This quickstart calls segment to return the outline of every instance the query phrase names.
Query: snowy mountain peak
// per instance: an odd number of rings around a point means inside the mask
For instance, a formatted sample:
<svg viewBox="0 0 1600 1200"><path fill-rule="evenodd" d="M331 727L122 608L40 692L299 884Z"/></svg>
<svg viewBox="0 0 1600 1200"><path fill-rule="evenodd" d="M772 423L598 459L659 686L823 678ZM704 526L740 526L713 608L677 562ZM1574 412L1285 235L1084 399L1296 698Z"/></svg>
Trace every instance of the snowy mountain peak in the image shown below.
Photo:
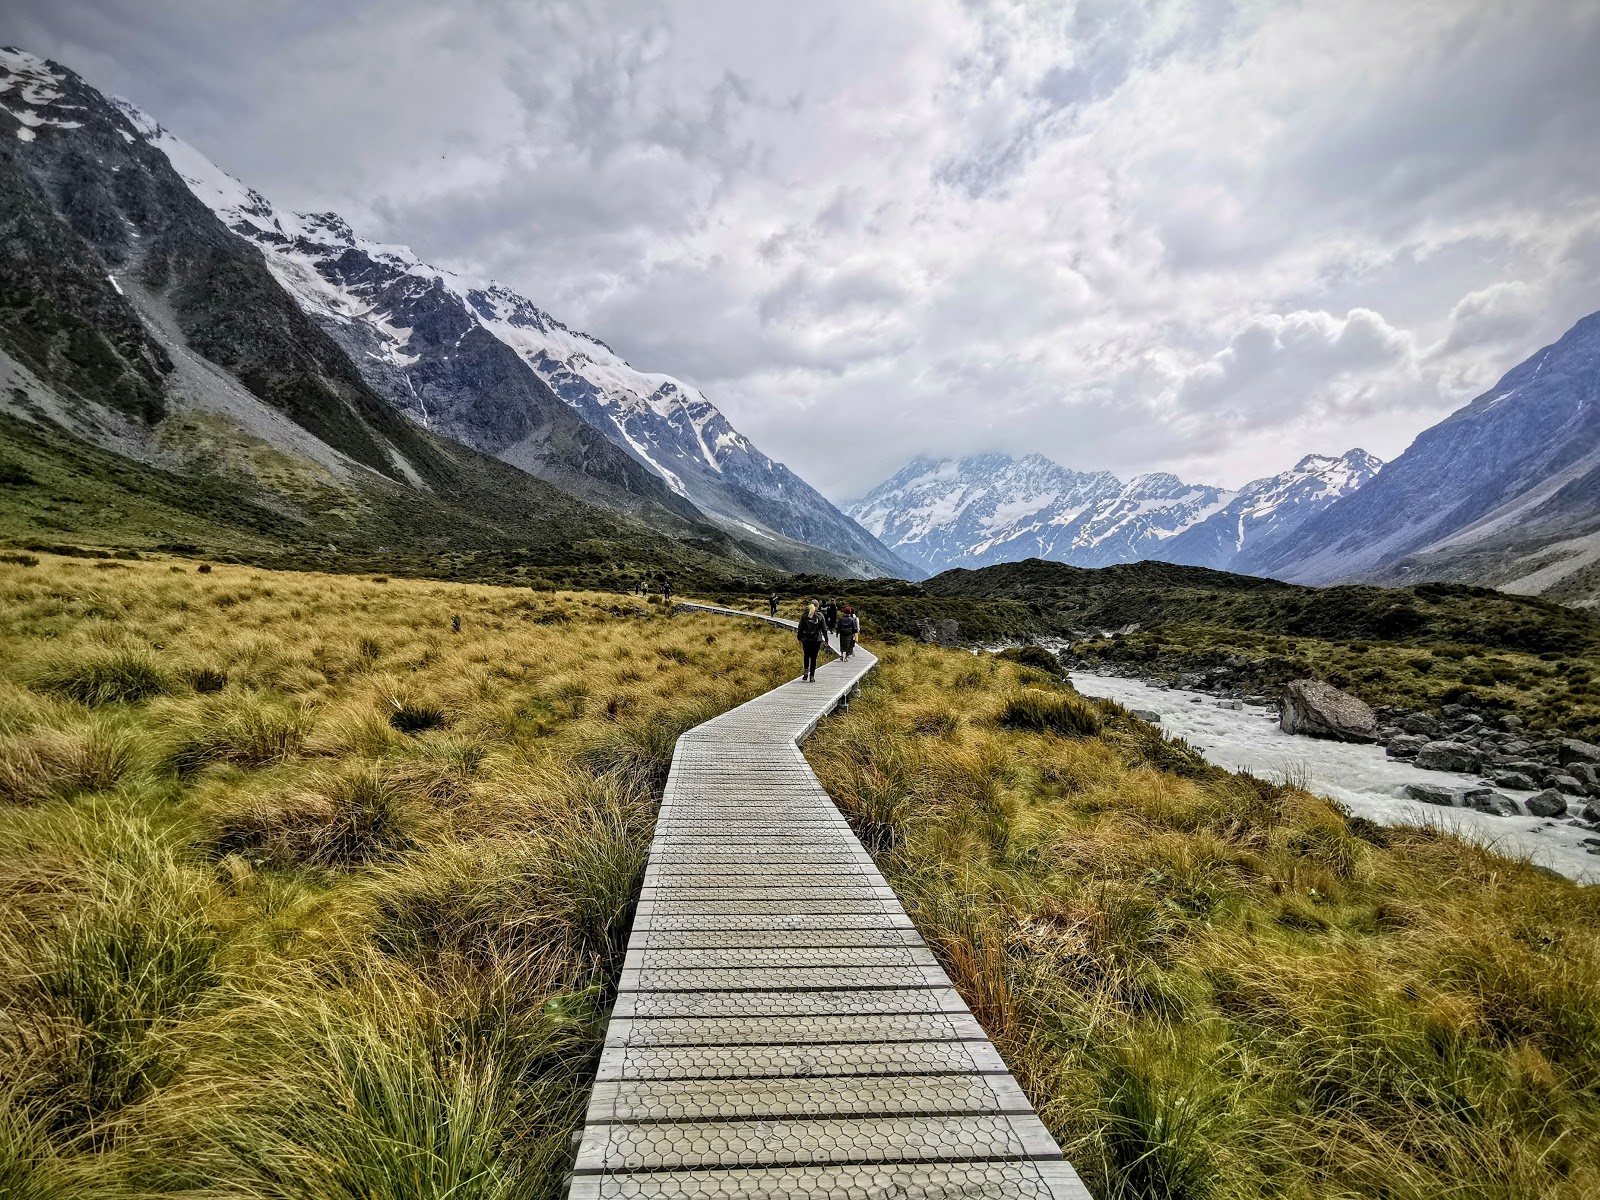
<svg viewBox="0 0 1600 1200"><path fill-rule="evenodd" d="M73 116L78 106L66 102L66 77L46 61L14 47L0 48L0 109L19 123L14 135L22 142L34 141L38 128L50 127L66 130L81 128L82 122Z"/></svg>
<svg viewBox="0 0 1600 1200"><path fill-rule="evenodd" d="M1123 482L1109 473L1075 473L1036 453L1014 459L1002 454L982 454L960 459L919 458L847 509L898 553L933 571L1039 557L1090 567L1147 558L1228 567L1259 541L1292 529L1307 516L1370 479L1383 464L1359 448L1339 457L1311 454L1280 475L1254 481L1236 492L1214 486L1189 484L1170 472L1149 472Z"/></svg>

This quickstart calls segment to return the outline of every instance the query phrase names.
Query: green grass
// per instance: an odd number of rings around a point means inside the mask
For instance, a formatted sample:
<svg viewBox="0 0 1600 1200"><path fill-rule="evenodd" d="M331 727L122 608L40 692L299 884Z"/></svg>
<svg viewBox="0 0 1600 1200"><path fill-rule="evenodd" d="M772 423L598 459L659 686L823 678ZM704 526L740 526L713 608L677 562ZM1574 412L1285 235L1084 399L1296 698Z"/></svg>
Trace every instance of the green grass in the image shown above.
<svg viewBox="0 0 1600 1200"><path fill-rule="evenodd" d="M1434 829L1377 827L1293 786L1226 773L1110 703L1079 698L1027 665L923 647L891 646L848 714L824 723L805 753L903 899L916 923L1096 1197L1129 1200L1308 1200L1539 1197L1574 1200L1600 1192L1600 894ZM1033 711L1054 711L1035 695L1096 716L1064 737Z"/></svg>

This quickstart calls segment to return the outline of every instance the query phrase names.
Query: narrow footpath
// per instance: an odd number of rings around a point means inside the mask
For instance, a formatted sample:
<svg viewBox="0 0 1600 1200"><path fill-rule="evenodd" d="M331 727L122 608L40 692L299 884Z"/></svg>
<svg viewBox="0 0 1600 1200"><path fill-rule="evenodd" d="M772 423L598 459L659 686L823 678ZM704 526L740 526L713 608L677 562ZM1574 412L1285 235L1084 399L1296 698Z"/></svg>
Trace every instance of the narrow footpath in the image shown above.
<svg viewBox="0 0 1600 1200"><path fill-rule="evenodd" d="M682 735L677 744L571 1186L571 1200L700 1196L742 1200L1037 1197L1043 1200L1089 1200L1087 1192L922 940L897 899L801 755L798 743L855 688L877 659L859 646L852 660L823 664L814 683L789 682ZM686 603L683 608L749 618L749 613Z"/></svg>

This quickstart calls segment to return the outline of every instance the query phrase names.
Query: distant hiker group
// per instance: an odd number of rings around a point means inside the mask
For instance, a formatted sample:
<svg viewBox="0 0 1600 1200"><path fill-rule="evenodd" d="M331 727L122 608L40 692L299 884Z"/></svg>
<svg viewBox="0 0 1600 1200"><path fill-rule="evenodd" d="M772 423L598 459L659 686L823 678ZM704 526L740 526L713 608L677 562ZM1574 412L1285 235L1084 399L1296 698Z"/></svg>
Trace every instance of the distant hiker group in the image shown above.
<svg viewBox="0 0 1600 1200"><path fill-rule="evenodd" d="M632 590L633 594L647 597L654 591L660 592L665 600L670 603L673 593L671 579L662 575L658 580L653 581L649 578L641 577L635 584ZM652 581L656 586L652 588Z"/></svg>
<svg viewBox="0 0 1600 1200"><path fill-rule="evenodd" d="M822 647L830 635L837 634L839 654L845 660L852 658L861 627L859 619L852 606L840 606L832 598L820 604L815 599L807 601L796 631L803 654L803 681L815 681L817 662ZM775 591L769 599L769 608L773 615L777 613L778 597Z"/></svg>

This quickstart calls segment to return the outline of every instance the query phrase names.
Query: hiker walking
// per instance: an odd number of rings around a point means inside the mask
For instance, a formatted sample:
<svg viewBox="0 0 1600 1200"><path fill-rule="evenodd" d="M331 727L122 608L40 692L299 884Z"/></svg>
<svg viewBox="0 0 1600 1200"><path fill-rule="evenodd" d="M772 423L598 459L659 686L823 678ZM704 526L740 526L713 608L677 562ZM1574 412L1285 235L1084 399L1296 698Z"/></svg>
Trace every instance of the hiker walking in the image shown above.
<svg viewBox="0 0 1600 1200"><path fill-rule="evenodd" d="M815 601L810 601L797 626L797 637L803 652L803 681L815 681L817 662L820 650L826 639L826 625Z"/></svg>
<svg viewBox="0 0 1600 1200"><path fill-rule="evenodd" d="M670 605L673 592L671 582L669 577L662 576L662 592L664 601Z"/></svg>
<svg viewBox="0 0 1600 1200"><path fill-rule="evenodd" d="M776 617L779 610L779 594L775 589L770 595L768 600L770 616Z"/></svg>
<svg viewBox="0 0 1600 1200"><path fill-rule="evenodd" d="M837 622L840 655L845 660L852 659L857 636L860 630L860 623L851 606L845 606Z"/></svg>
<svg viewBox="0 0 1600 1200"><path fill-rule="evenodd" d="M827 634L832 635L836 631L839 612L838 606L834 600L829 598L823 608L822 613L826 626Z"/></svg>

